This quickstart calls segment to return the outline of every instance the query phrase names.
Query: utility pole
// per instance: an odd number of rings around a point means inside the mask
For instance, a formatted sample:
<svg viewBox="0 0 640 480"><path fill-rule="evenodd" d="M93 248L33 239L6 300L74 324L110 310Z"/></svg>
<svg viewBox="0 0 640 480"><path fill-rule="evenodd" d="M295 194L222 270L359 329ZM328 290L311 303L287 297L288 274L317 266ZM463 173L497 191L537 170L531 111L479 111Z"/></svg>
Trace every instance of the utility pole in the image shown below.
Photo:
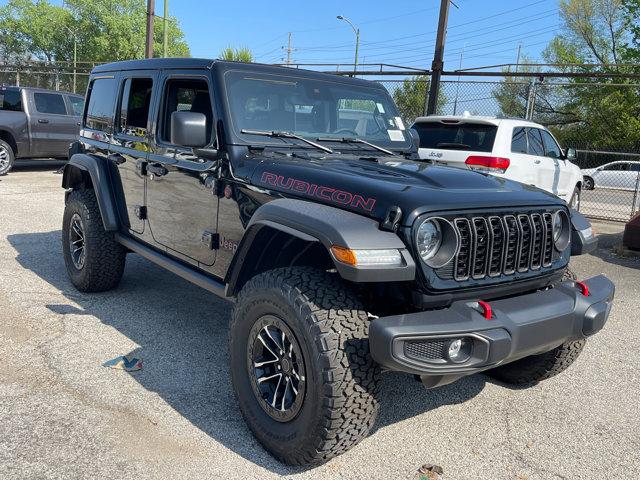
<svg viewBox="0 0 640 480"><path fill-rule="evenodd" d="M520 58L522 44L520 43L519 43L517 51L517 55L515 69L515 73L519 72L518 71Z"/></svg>
<svg viewBox="0 0 640 480"><path fill-rule="evenodd" d="M428 115L436 113L437 101L441 76L443 69L443 62L446 32L449 12L450 0L441 0L439 19L434 56L431 69L432 71L429 92L426 104L426 114Z"/></svg>
<svg viewBox="0 0 640 480"><path fill-rule="evenodd" d="M460 79L460 74L457 79L456 86L456 92L454 101L453 114L454 115L456 115L457 111L457 107L459 95ZM459 69L461 71L462 67L464 51L466 47L466 43L465 42L462 49L460 54Z"/></svg>
<svg viewBox="0 0 640 480"><path fill-rule="evenodd" d="M147 5L147 16L146 35L145 58L153 58L153 50L154 30L155 0L148 0Z"/></svg>
<svg viewBox="0 0 640 480"><path fill-rule="evenodd" d="M292 34L293 33L289 32L288 37L288 45L286 49L287 54L286 63L287 65L291 65L292 42Z"/></svg>
<svg viewBox="0 0 640 480"><path fill-rule="evenodd" d="M164 0L163 21L163 57L166 58L168 57L168 0Z"/></svg>

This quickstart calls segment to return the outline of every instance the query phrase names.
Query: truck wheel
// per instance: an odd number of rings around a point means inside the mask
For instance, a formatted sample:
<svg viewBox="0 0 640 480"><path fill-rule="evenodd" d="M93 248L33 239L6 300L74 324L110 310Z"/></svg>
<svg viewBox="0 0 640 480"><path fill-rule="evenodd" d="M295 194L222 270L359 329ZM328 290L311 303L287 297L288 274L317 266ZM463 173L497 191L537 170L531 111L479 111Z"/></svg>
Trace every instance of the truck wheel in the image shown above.
<svg viewBox="0 0 640 480"><path fill-rule="evenodd" d="M15 155L13 150L9 144L2 140L0 140L0 176L5 174L9 172L13 166L15 159Z"/></svg>
<svg viewBox="0 0 640 480"><path fill-rule="evenodd" d="M574 189L572 196L570 199L569 203L569 207L573 209L578 211L580 210L581 194L581 190L578 185Z"/></svg>
<svg viewBox="0 0 640 480"><path fill-rule="evenodd" d="M552 377L568 368L577 358L583 349L587 339L582 339L574 341L569 341L550 351L539 355L530 356L491 370L487 371L487 374L503 382L510 384L524 386L530 386L548 378Z"/></svg>
<svg viewBox="0 0 640 480"><path fill-rule="evenodd" d="M259 274L248 282L240 292L232 314L230 329L230 367L233 386L243 417L254 434L266 449L283 462L294 465L321 463L347 450L367 436L375 421L379 407L377 397L380 380L380 368L370 357L368 338L369 318L353 291L335 276L309 267L279 269Z"/></svg>
<svg viewBox="0 0 640 480"><path fill-rule="evenodd" d="M105 232L94 191L89 189L71 191L66 203L63 220L62 236L64 257L67 271L73 285L82 292L96 292L109 290L117 286L123 274L126 256L126 249L114 240L113 232Z"/></svg>

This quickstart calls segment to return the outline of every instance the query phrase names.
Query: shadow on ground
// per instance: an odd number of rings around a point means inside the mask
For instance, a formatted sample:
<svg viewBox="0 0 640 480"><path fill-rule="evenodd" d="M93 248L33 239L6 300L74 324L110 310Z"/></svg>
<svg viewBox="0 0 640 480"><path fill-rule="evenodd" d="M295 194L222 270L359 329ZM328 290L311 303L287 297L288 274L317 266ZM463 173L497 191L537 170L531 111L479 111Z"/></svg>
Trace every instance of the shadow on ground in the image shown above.
<svg viewBox="0 0 640 480"><path fill-rule="evenodd" d="M260 466L280 474L292 474L306 469L288 467L275 460L257 443L244 423L232 393L227 358L227 344L230 304L135 255L128 256L125 274L119 287L111 292L88 295L77 292L67 278L61 252L61 231L10 235L7 239L17 252L18 263L61 291L66 298L79 306L64 303L46 306L58 315L77 314L94 316L104 324L111 326L139 345L144 357L144 369L131 376L146 389L155 392L193 425L238 454ZM375 430L446 405L464 402L480 393L485 385L485 377L476 375L462 380L453 385L429 391L409 376L395 373L384 374L381 396L381 411ZM129 352L113 352L113 357Z"/></svg>
<svg viewBox="0 0 640 480"><path fill-rule="evenodd" d="M612 248L622 245L623 235L622 229L620 232L612 233L607 233L598 235L598 248L591 255L595 256L606 262L627 267L640 269L640 256L637 257L633 256L628 257L617 255Z"/></svg>

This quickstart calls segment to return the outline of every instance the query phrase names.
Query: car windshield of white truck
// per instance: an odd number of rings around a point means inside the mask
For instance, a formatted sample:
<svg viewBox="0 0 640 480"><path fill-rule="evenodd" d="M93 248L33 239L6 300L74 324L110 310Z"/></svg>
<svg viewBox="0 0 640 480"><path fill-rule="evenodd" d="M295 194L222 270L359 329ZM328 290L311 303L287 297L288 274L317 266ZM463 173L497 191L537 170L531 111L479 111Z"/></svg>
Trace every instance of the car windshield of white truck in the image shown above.
<svg viewBox="0 0 640 480"><path fill-rule="evenodd" d="M466 123L445 124L438 122L427 122L423 123L417 123L413 126L418 132L420 139L420 148L425 148L447 150L465 150L479 152L490 152L492 151L497 130L497 126L484 124Z"/></svg>
<svg viewBox="0 0 640 480"><path fill-rule="evenodd" d="M0 110L5 111L22 111L22 104L20 92L18 89L8 88L0 88Z"/></svg>
<svg viewBox="0 0 640 480"><path fill-rule="evenodd" d="M253 131L286 132L298 135L313 141L325 138L341 139L346 137L360 139L388 149L405 149L411 147L411 139L388 93L380 88L348 83L339 79L335 81L234 71L225 73L228 106L234 130L249 143L256 143L256 137L247 137L242 131ZM365 143L344 143L345 148L370 149ZM259 142L285 144L280 140L272 141L266 136ZM331 148L336 148L336 144L331 144Z"/></svg>

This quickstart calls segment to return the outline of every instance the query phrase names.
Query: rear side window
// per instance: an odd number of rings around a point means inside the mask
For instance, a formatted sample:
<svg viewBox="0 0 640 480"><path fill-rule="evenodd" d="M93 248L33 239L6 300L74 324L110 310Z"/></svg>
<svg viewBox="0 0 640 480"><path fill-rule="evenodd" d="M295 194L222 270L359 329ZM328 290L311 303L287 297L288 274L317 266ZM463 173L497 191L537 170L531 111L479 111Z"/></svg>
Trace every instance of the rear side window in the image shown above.
<svg viewBox="0 0 640 480"><path fill-rule="evenodd" d="M171 134L171 116L173 112L180 111L185 111L201 113L205 115L207 128L207 143L210 143L213 121L213 115L210 94L206 80L192 79L172 79L167 82L164 104L164 108L160 126L161 138L164 142L170 142Z"/></svg>
<svg viewBox="0 0 640 480"><path fill-rule="evenodd" d="M449 150L465 150L483 152L492 152L497 129L497 126L492 125L468 123L456 124L447 124L435 123L418 123L413 126L418 132L420 139L420 148L431 148Z"/></svg>
<svg viewBox="0 0 640 480"><path fill-rule="evenodd" d="M516 127L518 128L514 128L512 137L511 152L516 153L520 153L527 154L528 152L527 138L526 135L525 128L521 127Z"/></svg>
<svg viewBox="0 0 640 480"><path fill-rule="evenodd" d="M543 142L540 134L540 130L536 128L527 128L528 146L528 153L531 155L541 156L545 156Z"/></svg>
<svg viewBox="0 0 640 480"><path fill-rule="evenodd" d="M20 91L19 89L10 89L0 88L0 110L7 111L22 111L22 103Z"/></svg>
<svg viewBox="0 0 640 480"><path fill-rule="evenodd" d="M73 115L78 116L82 116L83 111L84 107L84 99L80 97L68 96L69 100L72 107L72 111Z"/></svg>
<svg viewBox="0 0 640 480"><path fill-rule="evenodd" d="M88 128L99 130L111 133L113 122L116 92L116 82L114 78L101 78L93 81L90 86L88 94L86 114L84 125Z"/></svg>
<svg viewBox="0 0 640 480"><path fill-rule="evenodd" d="M39 113L50 114L65 115L67 114L63 96L60 94L40 93L36 92L34 95L35 108Z"/></svg>
<svg viewBox="0 0 640 480"><path fill-rule="evenodd" d="M120 106L120 117L118 131L123 134L140 137L146 136L147 131L147 125L151 101L152 89L152 80L148 78L130 78L124 81Z"/></svg>

